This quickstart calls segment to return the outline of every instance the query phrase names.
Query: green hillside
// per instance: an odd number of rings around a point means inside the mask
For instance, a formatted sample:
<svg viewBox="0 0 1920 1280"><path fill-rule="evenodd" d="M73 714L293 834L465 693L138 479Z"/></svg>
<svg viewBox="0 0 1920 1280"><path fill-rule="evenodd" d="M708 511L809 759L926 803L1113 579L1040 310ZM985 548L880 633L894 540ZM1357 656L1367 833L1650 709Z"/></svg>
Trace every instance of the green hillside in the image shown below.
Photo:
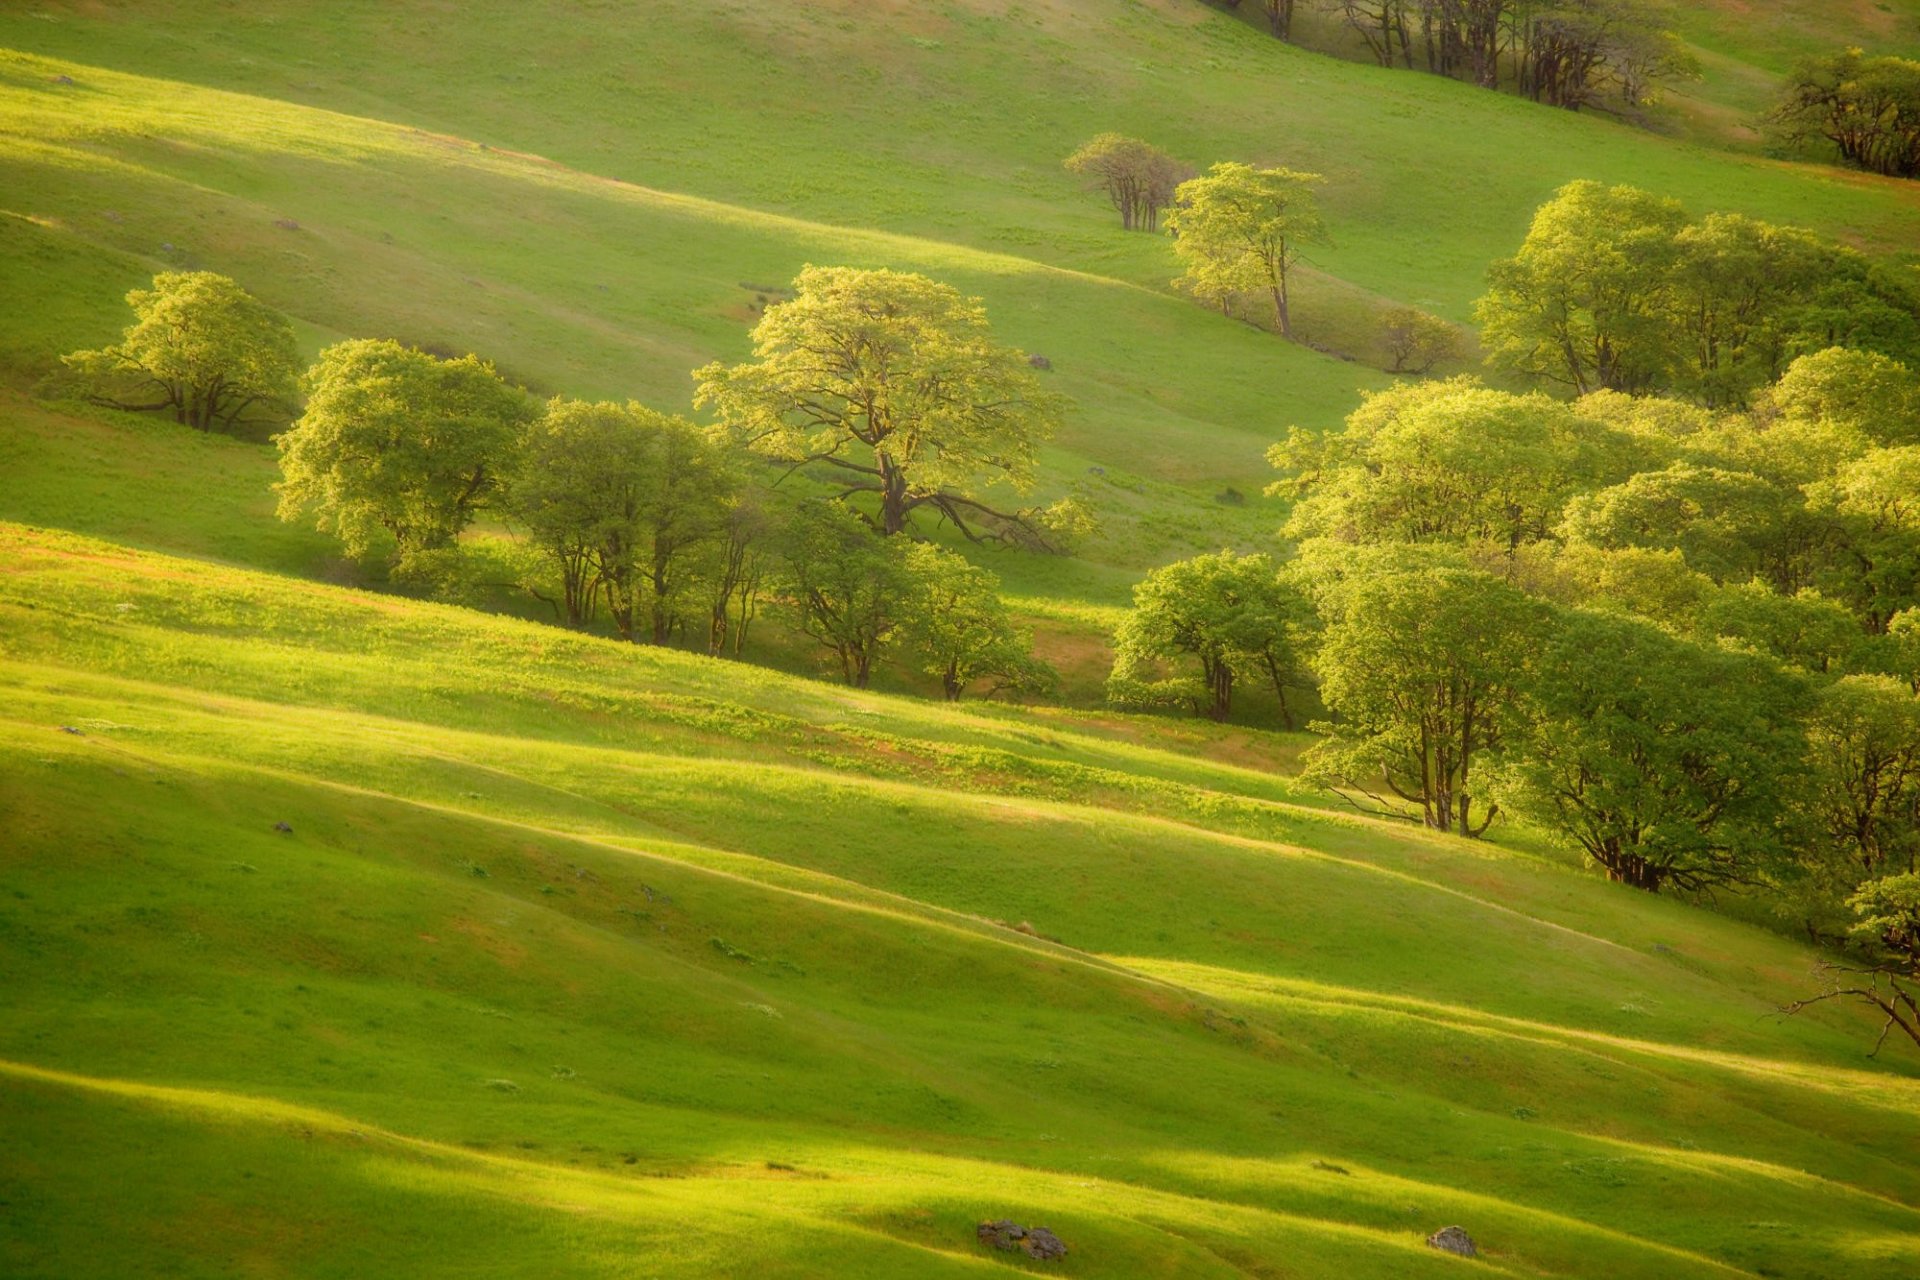
<svg viewBox="0 0 1920 1280"><path fill-rule="evenodd" d="M1841 1002L1781 1012L1820 987L1820 956L1752 900L1723 912L1606 883L1522 827L1473 842L1364 814L1296 777L1308 734L1104 709L1112 629L1143 571L1202 549L1283 550L1265 450L1293 424L1332 429L1385 374L1377 321L1403 303L1460 323L1543 199L1574 177L1633 183L1686 203L1804 225L1901 263L1920 261L1920 186L1766 157L1746 129L1779 71L1810 47L1911 40L1914 5L1712 4L1682 17L1707 75L1654 130L1284 45L1204 0L758 0L435 4L38 0L0 10L0 1277L911 1277L1032 1272L1091 1277L1909 1277L1920 1273L1920 1059L1868 1052L1879 1022ZM1071 400L1033 497L1080 496L1102 525L1072 556L977 549L1064 683L1055 705L932 701L922 674L890 669L868 693L805 678L819 664L772 616L743 664L565 630L500 582L470 609L404 597L309 526L275 519L273 447L55 398L59 354L109 342L128 321L124 294L167 268L220 271L293 319L304 354L356 335L483 355L536 393L633 399L690 414L695 366L746 356L750 327L806 263L917 270L983 298L998 338L1051 364L1042 381ZM1229 157L1323 172L1332 243L1311 253L1291 343L1180 296L1166 238L1128 233L1060 160L1106 129L1141 134L1195 165ZM1046 1264L982 1245L975 1224L1000 1217L1056 1230L1071 1253ZM1426 1246L1451 1223L1478 1242L1474 1263ZM468 539L485 556L507 541L484 522ZM1242 719L1278 723L1255 692Z"/></svg>
<svg viewBox="0 0 1920 1280"><path fill-rule="evenodd" d="M415 1274L971 1274L990 1264L970 1239L980 1217L1045 1220L1074 1248L1063 1275L1442 1274L1421 1235L1458 1219L1510 1275L1905 1275L1919 1258L1920 1082L1863 1065L1859 1023L1837 1008L1785 1021L1772 1011L1808 980L1808 955L1774 936L1538 862L1315 809L1274 776L1136 742L1098 718L895 702L717 664L13 527L4 532L6 894L0 914L9 1016L3 1030L8 1274L363 1274L369 1266Z"/></svg>

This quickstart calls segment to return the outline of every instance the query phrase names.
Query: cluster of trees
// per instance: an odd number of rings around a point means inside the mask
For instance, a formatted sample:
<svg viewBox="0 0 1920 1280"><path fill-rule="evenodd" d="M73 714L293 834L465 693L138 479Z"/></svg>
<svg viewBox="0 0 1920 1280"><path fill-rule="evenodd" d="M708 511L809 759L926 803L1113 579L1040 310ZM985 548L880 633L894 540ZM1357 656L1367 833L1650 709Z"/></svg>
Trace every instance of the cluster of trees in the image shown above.
<svg viewBox="0 0 1920 1280"><path fill-rule="evenodd" d="M1653 102L1660 83L1695 77L1699 70L1671 29L1671 6L1664 0L1315 0L1315 6L1358 39L1380 66L1421 69L1491 89L1510 88L1536 100L1567 109L1600 108L1634 111ZM1260 0L1258 7L1271 33L1282 40L1293 39L1295 0ZM1226 0L1229 8L1239 8L1243 0Z"/></svg>
<svg viewBox="0 0 1920 1280"><path fill-rule="evenodd" d="M1820 139L1830 144L1845 162L1870 172L1906 178L1920 177L1920 61L1890 56L1868 57L1860 49L1848 49L1832 55L1806 60L1793 73L1771 120L1791 143Z"/></svg>
<svg viewBox="0 0 1920 1280"><path fill-rule="evenodd" d="M1765 894L1822 941L1852 943L1834 990L1874 996L1894 1027L1912 1016L1913 911L1920 903L1920 376L1884 355L1836 348L1797 358L1750 412L1714 412L1684 401L1598 391L1573 401L1494 390L1467 378L1406 384L1368 398L1338 432L1295 431L1271 455L1295 504L1286 531L1301 550L1286 566L1225 552L1166 567L1142 583L1119 638L1112 696L1134 704L1179 690L1198 708L1225 717L1234 681L1258 677L1293 690L1311 687L1328 714L1307 757L1308 777L1441 830L1476 836L1506 813L1542 826L1628 886L1695 893L1737 885Z"/></svg>
<svg viewBox="0 0 1920 1280"><path fill-rule="evenodd" d="M718 419L710 428L644 406L558 397L543 405L476 355L447 360L387 339L354 339L330 346L300 375L290 325L222 276L170 273L129 296L139 318L119 346L67 357L89 398L124 408L165 409L203 430L230 425L258 406L298 417L279 435L281 518L311 519L356 558L384 560L394 581L444 587L465 573L461 535L485 515L515 531L529 567L521 583L574 628L606 620L628 641L690 644L737 656L763 599L777 602L834 659L847 682L865 687L882 657L897 656L938 681L949 699L984 681L1030 693L1048 688L1050 672L1030 657L1031 637L1013 628L993 575L954 553L913 538L913 513L925 508L969 538L1053 550L1092 528L1090 513L1070 498L1046 508L998 509L982 496L991 483L1029 488L1035 451L1063 410L1018 352L995 342L979 302L920 275L810 266L795 281L792 300L769 307L755 331L752 360L700 369L698 398ZM828 496L800 496L778 486L797 471L832 485Z"/></svg>
<svg viewBox="0 0 1920 1280"><path fill-rule="evenodd" d="M1315 191L1325 179L1314 173L1222 161L1198 176L1147 142L1111 133L1096 136L1066 160L1068 171L1090 176L1120 212L1124 229L1154 230L1164 222L1184 271L1172 284L1228 316L1243 299L1258 298L1282 336L1293 340L1291 284L1304 250L1328 238ZM1423 375L1460 354L1461 336L1452 325L1412 308L1396 308L1382 316L1380 334L1389 372Z"/></svg>
<svg viewBox="0 0 1920 1280"><path fill-rule="evenodd" d="M1071 173L1092 179L1094 188L1105 194L1121 217L1124 230L1157 231L1160 212L1174 202L1177 186L1192 175L1192 171L1167 153L1143 140L1111 132L1096 135L1066 159L1063 166Z"/></svg>
<svg viewBox="0 0 1920 1280"><path fill-rule="evenodd" d="M1065 160L1068 171L1092 177L1120 213L1124 229L1156 230L1164 222L1184 271L1173 283L1226 315L1243 295L1261 295L1270 304L1276 329L1291 340L1290 279L1304 248L1327 238L1314 190L1325 181L1319 174L1233 162L1219 162L1199 176L1150 143L1108 132L1090 140ZM1431 342L1431 331L1421 330L1404 360Z"/></svg>
<svg viewBox="0 0 1920 1280"><path fill-rule="evenodd" d="M1744 407L1802 354L1842 345L1909 361L1920 359L1920 287L1862 253L1806 232L1730 213L1691 218L1677 202L1634 188L1579 181L1566 186L1538 210L1518 254L1491 267L1490 288L1475 309L1490 364L1580 394L1601 390L1678 395L1711 407Z"/></svg>

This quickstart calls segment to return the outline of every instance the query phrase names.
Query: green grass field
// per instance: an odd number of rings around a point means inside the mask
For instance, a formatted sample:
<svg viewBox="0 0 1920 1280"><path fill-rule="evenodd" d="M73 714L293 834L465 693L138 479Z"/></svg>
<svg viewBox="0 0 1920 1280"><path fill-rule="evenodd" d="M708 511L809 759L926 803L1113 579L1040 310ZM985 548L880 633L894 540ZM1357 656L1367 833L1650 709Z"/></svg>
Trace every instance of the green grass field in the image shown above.
<svg viewBox="0 0 1920 1280"><path fill-rule="evenodd" d="M1495 1273L1521 1275L1905 1275L1920 1261L1920 1078L1863 1059L1867 1026L1839 1008L1784 1020L1776 1007L1812 981L1808 952L1765 931L1595 881L1562 866L1333 813L1277 776L1085 714L906 702L544 628L7 526L0 617L5 637L3 971L8 1274L363 1274L372 1263L414 1274L965 1274L990 1264L970 1240L979 1217L1046 1220L1074 1246L1071 1275L1326 1274L1441 1274L1419 1237L1455 1219L1477 1234Z"/></svg>
<svg viewBox="0 0 1920 1280"><path fill-rule="evenodd" d="M0 1276L968 1276L1030 1270L1085 1277L1910 1277L1920 1272L1920 1063L1867 1055L1876 1025L1842 1005L1779 1013L1818 985L1817 955L1778 930L1606 884L1527 840L1472 844L1357 815L1291 779L1306 736L1100 709L1107 634L1142 569L1203 548L1269 546L1282 519L1261 453L1292 422L1328 426L1383 384L1371 327L1381 308L1407 302L1459 321L1540 200L1575 176L1634 182L1688 202L1806 224L1889 255L1920 252L1916 187L1761 156L1739 124L1775 70L1822 39L1907 39L1914 6L1695 6L1685 20L1709 73L1660 133L1287 48L1197 0L395 5L34 2L0 11ZM1068 706L941 705L899 674L864 694L801 677L814 665L773 628L748 667L385 594L325 537L273 519L271 447L34 398L58 353L109 341L126 320L120 295L168 265L222 270L294 317L306 348L369 333L482 352L534 388L688 408L693 366L743 354L758 305L806 262L909 267L981 295L1005 340L1048 357L1075 410L1043 459L1040 499L1078 491L1105 525L1075 558L982 552L1067 678ZM1172 293L1166 241L1123 232L1058 164L1089 133L1137 131L1196 163L1229 156L1324 170L1332 231L1296 303L1312 351L1209 313ZM1053 1227L1073 1252L1043 1267L977 1244L973 1224L1002 1216ZM1482 1246L1477 1264L1434 1253L1423 1237L1457 1222Z"/></svg>

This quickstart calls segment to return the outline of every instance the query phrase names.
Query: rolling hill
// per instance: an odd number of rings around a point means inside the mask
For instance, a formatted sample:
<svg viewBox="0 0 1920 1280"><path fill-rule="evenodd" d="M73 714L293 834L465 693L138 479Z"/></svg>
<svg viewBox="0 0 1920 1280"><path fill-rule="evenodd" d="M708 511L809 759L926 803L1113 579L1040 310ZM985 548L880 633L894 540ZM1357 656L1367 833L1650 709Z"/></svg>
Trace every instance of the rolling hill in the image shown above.
<svg viewBox="0 0 1920 1280"><path fill-rule="evenodd" d="M1777 930L1608 884L1530 844L1467 842L1356 814L1290 777L1307 735L1106 712L1094 704L1114 612L1143 569L1200 548L1269 546L1281 517L1262 452L1292 422L1326 427L1382 385L1372 324L1403 302L1459 322L1538 202L1575 176L1638 183L1688 203L1801 223L1891 256L1920 251L1915 187L1758 155L1736 123L1812 32L1903 39L1913 7L1848 5L1816 29L1796 3L1693 6L1685 27L1708 72L1674 132L1652 132L1280 45L1201 0L874 0L423 4L41 0L0 13L0 1276L968 1276L1028 1270L1087 1277L1909 1277L1920 1271L1920 1066L1867 1053L1876 1025L1843 1005L1779 1012L1818 985L1818 954ZM218 269L295 318L305 348L370 333L486 355L532 388L688 409L693 366L743 354L757 313L806 262L912 268L980 295L1004 340L1046 357L1075 408L1043 459L1040 498L1081 493L1104 529L1076 558L983 551L1068 677L1073 706L949 705L820 684L784 649L749 667L380 592L320 534L273 519L271 447L34 397L58 353L112 339L127 291L167 266ZM1310 345L1291 345L1178 297L1165 241L1124 232L1059 160L1100 129L1139 132L1196 164L1231 156L1324 171L1332 232L1297 303ZM1071 1253L1048 1264L987 1249L974 1224L1000 1217L1056 1230ZM1425 1246L1450 1223L1479 1242L1472 1264Z"/></svg>

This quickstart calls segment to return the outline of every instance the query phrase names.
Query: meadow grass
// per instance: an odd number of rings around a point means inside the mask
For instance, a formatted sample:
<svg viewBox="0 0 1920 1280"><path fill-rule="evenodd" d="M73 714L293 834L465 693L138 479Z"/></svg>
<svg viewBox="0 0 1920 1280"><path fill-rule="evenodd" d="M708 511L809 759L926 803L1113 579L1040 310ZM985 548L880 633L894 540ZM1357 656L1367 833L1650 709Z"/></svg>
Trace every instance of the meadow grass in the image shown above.
<svg viewBox="0 0 1920 1280"><path fill-rule="evenodd" d="M970 1240L977 1218L1044 1219L1076 1245L1066 1275L1234 1275L1284 1254L1301 1274L1429 1275L1421 1233L1466 1220L1500 1274L1724 1275L1905 1274L1920 1254L1920 1079L1865 1060L1866 1023L1840 1007L1783 1020L1776 1008L1812 980L1810 953L1777 935L1615 887L1526 855L1324 811L1279 776L1159 746L1152 728L1079 713L906 701L476 614L13 527L2 528L0 794L10 836L0 868L0 960L12 1015L0 1031L0 1097L16 1134L4 1176L28 1216L6 1244L19 1274L113 1274L138 1257L209 1273L242 1260L343 1275L380 1257L436 1273L711 1274L743 1259L777 1274L961 1274L995 1263ZM153 1190L101 1202L97 1159Z"/></svg>
<svg viewBox="0 0 1920 1280"><path fill-rule="evenodd" d="M1524 834L1472 843L1357 814L1290 777L1307 735L1113 713L1097 705L1108 636L1142 568L1203 548L1269 546L1284 509L1262 496L1264 446L1293 422L1329 427L1374 386L1372 322L1395 301L1463 319L1485 271L1560 181L1595 176L1821 229L1883 252L1914 249L1912 187L1758 158L1282 47L1204 4L1158 0L506 5L39 3L0 14L0 1010L0 1275L975 1276L1032 1268L974 1241L980 1218L1050 1224L1073 1248L1058 1275L1127 1277L1455 1275L1424 1234L1466 1224L1492 1275L1908 1277L1920 1269L1920 1071L1864 1056L1875 1026L1843 1005L1779 1013L1818 985L1815 954L1777 932L1600 882ZM121 294L164 266L221 269L295 318L303 349L366 333L483 352L532 388L687 407L694 365L742 355L758 312L806 261L920 269L982 296L1006 340L1047 356L1076 409L1044 456L1038 498L1080 493L1105 526L1075 557L982 553L1067 679L1070 706L940 702L796 678L812 657L764 623L751 667L388 594L312 530L273 519L271 447L32 397L59 352L109 342L126 319ZM1233 156L1325 170L1334 243L1316 250L1299 306L1318 353L1210 314L1170 292L1167 243L1124 233L1057 165L1078 140L1107 127L1145 134L1194 162ZM1904 30L1908 5L1797 24L1784 0L1747 22L1689 14L1687 34L1712 56L1688 135L1727 143L1778 65L1826 31Z"/></svg>

